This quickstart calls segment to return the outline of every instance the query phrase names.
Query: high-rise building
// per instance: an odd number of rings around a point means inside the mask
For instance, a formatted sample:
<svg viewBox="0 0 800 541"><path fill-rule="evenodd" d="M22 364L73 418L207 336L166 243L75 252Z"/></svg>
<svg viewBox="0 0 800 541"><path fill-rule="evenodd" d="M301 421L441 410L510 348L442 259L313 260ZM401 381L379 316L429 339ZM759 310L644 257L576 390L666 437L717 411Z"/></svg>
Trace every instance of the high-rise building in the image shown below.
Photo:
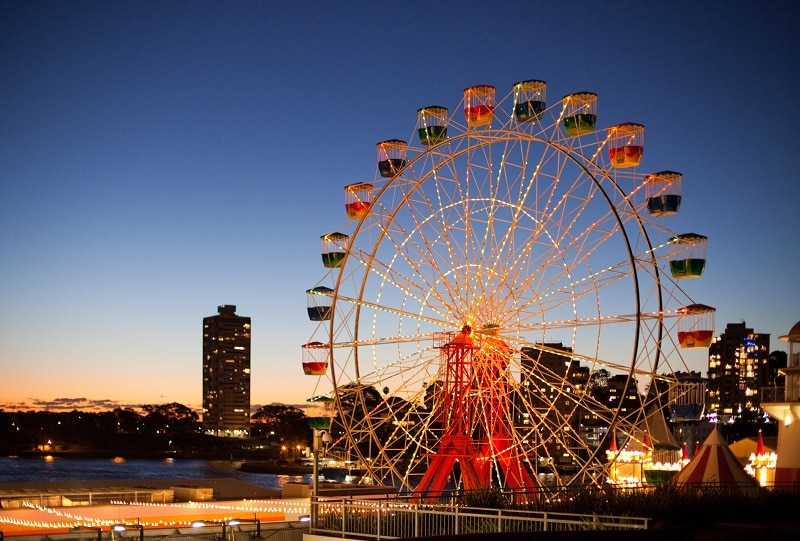
<svg viewBox="0 0 800 541"><path fill-rule="evenodd" d="M236 315L236 305L220 305L218 309L218 315L203 318L203 432L214 436L235 437L247 437L250 433L250 388L251 318Z"/></svg>
<svg viewBox="0 0 800 541"><path fill-rule="evenodd" d="M568 471L576 467L573 456L586 454L576 435L585 436L580 430L588 411L578 404L586 390L590 375L588 367L582 366L578 360L572 358L572 348L559 343L543 343L536 347L523 347L521 354L520 393L515 399L528 403L528 408L518 408L527 412L515 415L517 424L523 426L530 425L538 427L538 434L546 441L550 459L558 469ZM538 419L528 419L529 412L533 413ZM564 427L568 424L571 430L567 432ZM585 460L589 456L581 456Z"/></svg>
<svg viewBox="0 0 800 541"><path fill-rule="evenodd" d="M753 418L761 413L760 405L761 401L760 392L762 388L771 385L769 379L772 372L769 363L770 334L756 333L743 323L728 323L723 334L715 338L709 348L707 409L710 415L715 415L718 421L724 422L743 417Z"/></svg>
<svg viewBox="0 0 800 541"><path fill-rule="evenodd" d="M620 417L630 422L635 423L642 405L642 396L639 391L638 387L638 383L635 378L630 378L628 374L618 374L608 378L608 405L610 409L614 410L618 408Z"/></svg>

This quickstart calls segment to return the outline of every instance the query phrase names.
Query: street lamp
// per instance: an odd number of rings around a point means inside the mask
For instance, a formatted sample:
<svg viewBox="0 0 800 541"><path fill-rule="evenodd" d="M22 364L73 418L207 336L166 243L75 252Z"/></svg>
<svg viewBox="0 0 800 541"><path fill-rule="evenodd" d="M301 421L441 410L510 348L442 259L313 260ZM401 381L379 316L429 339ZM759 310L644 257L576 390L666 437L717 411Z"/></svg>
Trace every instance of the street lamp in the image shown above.
<svg viewBox="0 0 800 541"><path fill-rule="evenodd" d="M313 452L314 456L313 465L313 486L311 502L311 526L316 528L317 524L319 485L319 457L322 444L330 443L332 439L328 430L323 430L314 428L313 435Z"/></svg>
<svg viewBox="0 0 800 541"><path fill-rule="evenodd" d="M221 526L221 539L226 540L226 522L210 521L202 520L198 520L191 523L191 528L202 528L206 526Z"/></svg>
<svg viewBox="0 0 800 541"><path fill-rule="evenodd" d="M124 538L123 534L126 530L134 528L138 529L139 537L138 535L139 541L144 541L144 529L141 524L131 525L120 524L116 524L111 527L111 540L114 541L122 540Z"/></svg>
<svg viewBox="0 0 800 541"><path fill-rule="evenodd" d="M331 422L333 415L334 400L330 397L321 395L308 399L309 406L307 417L309 428L313 429L313 442L312 446L314 455L312 492L310 504L311 510L311 518L310 525L313 529L317 527L318 508L319 472L319 457L323 442L324 444L330 443L332 439L330 434Z"/></svg>
<svg viewBox="0 0 800 541"><path fill-rule="evenodd" d="M242 524L255 524L256 530L256 538L261 538L261 526L260 521L257 517L257 514L255 514L253 519L237 518L232 519L227 522L228 527L240 526ZM233 538L233 531L231 528L231 535Z"/></svg>

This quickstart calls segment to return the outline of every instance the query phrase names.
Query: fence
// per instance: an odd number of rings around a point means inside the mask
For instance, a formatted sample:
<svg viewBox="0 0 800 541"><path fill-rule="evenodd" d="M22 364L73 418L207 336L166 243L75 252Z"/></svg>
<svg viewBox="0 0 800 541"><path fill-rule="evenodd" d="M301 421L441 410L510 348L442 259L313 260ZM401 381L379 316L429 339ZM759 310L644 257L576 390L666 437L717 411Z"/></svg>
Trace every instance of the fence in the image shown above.
<svg viewBox="0 0 800 541"><path fill-rule="evenodd" d="M480 508L438 503L422 503L417 499L351 499L311 501L311 523L302 521L305 517L293 522L270 522L230 520L226 522L198 521L192 526L155 528L136 525L120 525L97 527L78 527L73 529L35 534L5 532L5 541L259 541L302 541L303 532L342 538L371 540L449 536L461 534L555 532L598 530L647 530L649 525L648 518L541 511ZM0 541L4 541L4 535L0 529Z"/></svg>
<svg viewBox="0 0 800 541"><path fill-rule="evenodd" d="M395 501L344 500L312 502L312 516L317 518L311 527L311 533L350 538L373 539L413 538L474 533L510 533L589 530L647 530L650 519L637 517L625 517L511 510L483 509L452 506L429 505Z"/></svg>

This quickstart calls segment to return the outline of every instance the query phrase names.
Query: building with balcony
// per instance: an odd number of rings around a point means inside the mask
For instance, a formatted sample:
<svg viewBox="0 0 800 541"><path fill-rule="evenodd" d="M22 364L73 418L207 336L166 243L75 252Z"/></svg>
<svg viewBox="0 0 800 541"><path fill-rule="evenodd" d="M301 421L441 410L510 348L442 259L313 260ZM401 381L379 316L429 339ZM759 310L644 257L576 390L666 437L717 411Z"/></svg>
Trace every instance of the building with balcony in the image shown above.
<svg viewBox="0 0 800 541"><path fill-rule="evenodd" d="M727 324L724 334L714 338L709 348L707 409L709 414L721 422L744 418L754 419L762 413L760 389L770 385L771 372L769 358L770 334L756 333L743 322Z"/></svg>
<svg viewBox="0 0 800 541"><path fill-rule="evenodd" d="M781 336L780 340L788 342L788 349L787 366L779 371L785 378L785 386L779 388L775 386L763 389L763 407L768 414L779 421L777 449L777 457L774 482L778 485L791 483L795 484L800 483L800 321L793 326L788 335Z"/></svg>

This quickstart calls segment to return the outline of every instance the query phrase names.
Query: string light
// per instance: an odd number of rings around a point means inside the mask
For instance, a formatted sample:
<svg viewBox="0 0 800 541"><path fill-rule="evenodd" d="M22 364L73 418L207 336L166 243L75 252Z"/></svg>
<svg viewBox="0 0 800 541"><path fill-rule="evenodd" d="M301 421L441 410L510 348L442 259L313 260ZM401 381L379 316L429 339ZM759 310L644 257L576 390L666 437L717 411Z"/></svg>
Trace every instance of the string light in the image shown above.
<svg viewBox="0 0 800 541"><path fill-rule="evenodd" d="M148 503L113 500L109 503L114 506L115 518L104 518L87 514L89 509L82 509L83 514L72 512L67 508L55 508L28 501L20 502L23 508L59 518L59 520L47 520L15 517L12 509L0 514L0 524L6 524L28 530L53 530L70 529L76 527L90 527L94 528L109 527L120 524L141 526L146 528L169 527L187 527L198 520L217 520L226 522L241 517L242 513L246 513L261 521L284 521L287 516L298 516L310 513L310 503L306 500L243 500L238 504L227 503L195 502L167 504L163 503ZM177 513L188 510L202 513L186 514L179 518L170 515L170 511ZM107 510L107 506L90 507L100 515ZM148 511L157 513L157 516L148 516ZM126 508L130 509L130 516L126 517Z"/></svg>

